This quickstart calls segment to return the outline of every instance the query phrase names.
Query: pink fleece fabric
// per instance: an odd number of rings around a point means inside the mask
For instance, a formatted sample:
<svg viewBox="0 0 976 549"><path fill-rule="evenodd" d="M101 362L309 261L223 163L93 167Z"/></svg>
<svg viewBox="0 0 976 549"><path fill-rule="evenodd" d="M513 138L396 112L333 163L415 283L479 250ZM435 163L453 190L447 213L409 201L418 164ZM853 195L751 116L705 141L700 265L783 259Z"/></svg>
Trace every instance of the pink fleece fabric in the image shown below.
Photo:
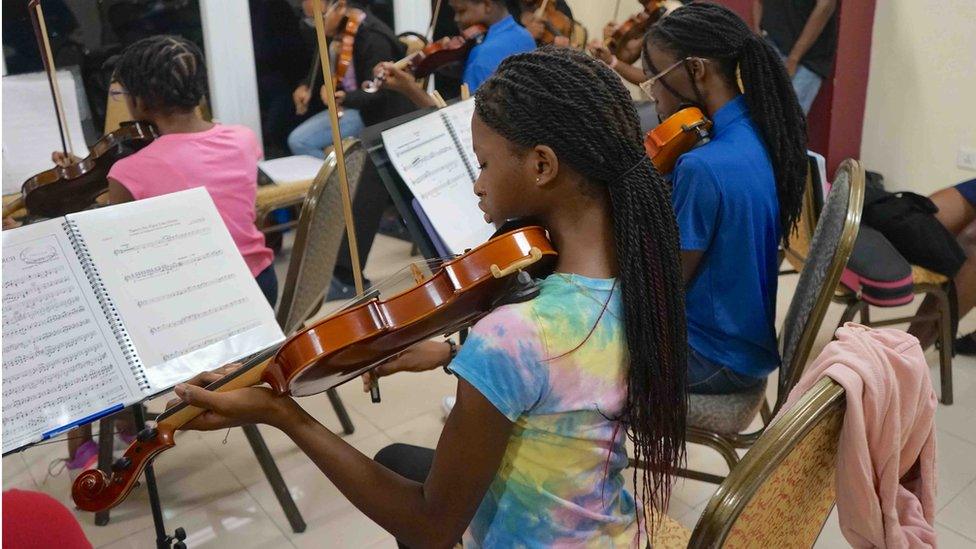
<svg viewBox="0 0 976 549"><path fill-rule="evenodd" d="M928 367L917 339L903 331L892 329L872 329L856 323L848 323L836 331L836 337L807 369L782 409L787 410L823 376L829 377L844 387L846 394L846 411L839 443L836 480L837 506L841 531L852 547L916 548L937 546L934 528L936 479L936 434L934 420L937 401L931 382Z"/></svg>

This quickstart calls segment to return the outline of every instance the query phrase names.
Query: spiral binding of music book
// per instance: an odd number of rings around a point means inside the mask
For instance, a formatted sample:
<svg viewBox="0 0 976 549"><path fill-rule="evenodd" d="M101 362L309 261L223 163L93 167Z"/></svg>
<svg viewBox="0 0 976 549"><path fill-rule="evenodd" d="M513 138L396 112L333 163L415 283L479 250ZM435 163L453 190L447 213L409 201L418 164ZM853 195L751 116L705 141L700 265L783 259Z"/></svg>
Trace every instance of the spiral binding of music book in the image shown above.
<svg viewBox="0 0 976 549"><path fill-rule="evenodd" d="M71 242L77 256L115 338L139 388L146 394L151 394L152 389L143 365L132 340L107 289L104 281L92 258L84 237L79 230L75 221L67 217L62 225Z"/></svg>

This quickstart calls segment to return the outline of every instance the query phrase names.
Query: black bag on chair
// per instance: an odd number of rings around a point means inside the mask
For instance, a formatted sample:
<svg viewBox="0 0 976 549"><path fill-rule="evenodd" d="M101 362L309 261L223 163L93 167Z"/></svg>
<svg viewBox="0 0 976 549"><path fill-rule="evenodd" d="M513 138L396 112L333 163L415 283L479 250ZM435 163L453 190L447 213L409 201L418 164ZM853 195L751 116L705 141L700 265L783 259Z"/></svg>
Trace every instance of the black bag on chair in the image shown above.
<svg viewBox="0 0 976 549"><path fill-rule="evenodd" d="M863 211L863 222L883 234L910 263L953 278L966 260L966 255L954 237L934 216L938 209L929 198L910 192L891 193L884 189L883 175L868 170Z"/></svg>

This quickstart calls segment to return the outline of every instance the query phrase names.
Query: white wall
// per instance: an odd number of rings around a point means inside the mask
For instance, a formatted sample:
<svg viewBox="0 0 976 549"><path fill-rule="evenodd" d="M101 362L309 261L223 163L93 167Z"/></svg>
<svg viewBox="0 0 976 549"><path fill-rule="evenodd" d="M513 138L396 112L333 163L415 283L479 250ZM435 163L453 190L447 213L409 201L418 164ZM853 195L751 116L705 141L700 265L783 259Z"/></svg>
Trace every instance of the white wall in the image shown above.
<svg viewBox="0 0 976 549"><path fill-rule="evenodd" d="M960 145L976 149L976 0L877 0L861 155L866 167L883 173L890 188L927 194L965 179L976 178L976 172L956 168L956 155Z"/></svg>
<svg viewBox="0 0 976 549"><path fill-rule="evenodd" d="M210 106L214 119L226 124L238 124L249 126L261 141L261 127L256 72L248 4L240 0L200 0L200 7L206 55L211 104Z"/></svg>

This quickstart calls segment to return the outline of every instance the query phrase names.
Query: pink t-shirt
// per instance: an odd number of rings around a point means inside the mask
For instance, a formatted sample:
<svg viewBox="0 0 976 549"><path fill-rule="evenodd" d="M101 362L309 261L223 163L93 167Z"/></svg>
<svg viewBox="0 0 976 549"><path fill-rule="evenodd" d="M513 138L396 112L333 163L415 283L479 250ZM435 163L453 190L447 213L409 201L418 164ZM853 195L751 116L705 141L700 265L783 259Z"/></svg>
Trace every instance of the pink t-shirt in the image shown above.
<svg viewBox="0 0 976 549"><path fill-rule="evenodd" d="M116 162L107 176L123 185L136 200L158 196L202 186L208 190L223 220L252 274L256 277L273 262L273 253L265 244L264 236L255 225L255 208L257 181L257 161L263 157L259 143L251 130L243 126L216 124L212 129L203 132L170 134L162 135L140 151Z"/></svg>

